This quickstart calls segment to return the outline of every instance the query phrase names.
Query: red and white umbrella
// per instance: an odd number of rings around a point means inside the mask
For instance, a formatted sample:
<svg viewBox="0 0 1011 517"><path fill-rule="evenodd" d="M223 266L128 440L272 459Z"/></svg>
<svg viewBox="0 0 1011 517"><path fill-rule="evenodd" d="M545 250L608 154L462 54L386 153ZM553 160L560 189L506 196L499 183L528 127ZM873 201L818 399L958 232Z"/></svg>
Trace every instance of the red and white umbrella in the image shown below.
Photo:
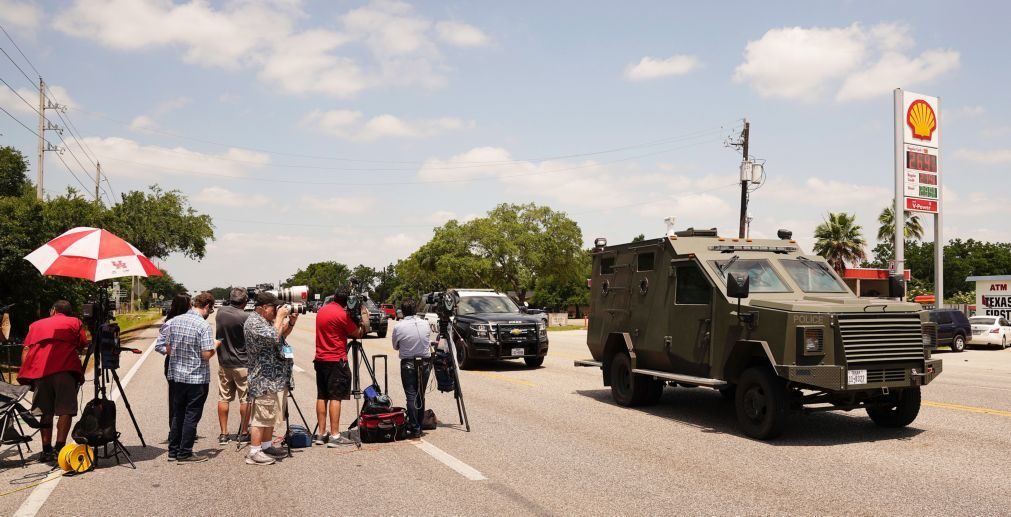
<svg viewBox="0 0 1011 517"><path fill-rule="evenodd" d="M31 263L44 275L74 277L97 281L113 278L131 276L162 276L161 272L153 263L131 244L106 230L86 227L79 227L67 231L31 253L24 258Z"/></svg>

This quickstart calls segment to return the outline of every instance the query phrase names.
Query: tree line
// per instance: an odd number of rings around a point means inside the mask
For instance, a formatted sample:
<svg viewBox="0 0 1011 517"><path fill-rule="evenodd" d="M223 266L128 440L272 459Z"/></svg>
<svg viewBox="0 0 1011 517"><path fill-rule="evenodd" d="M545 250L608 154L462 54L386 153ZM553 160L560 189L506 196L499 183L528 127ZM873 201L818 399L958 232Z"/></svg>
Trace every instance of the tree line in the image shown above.
<svg viewBox="0 0 1011 517"><path fill-rule="evenodd" d="M406 258L379 269L362 265L352 268L335 261L311 263L286 280L284 286L308 285L311 292L326 295L353 277L358 278L374 301L396 303L405 298L450 288L487 288L510 294L519 302L561 311L568 306L587 304L590 296L585 281L590 276L591 260L589 250L582 248L582 233L577 223L561 212L533 204L500 204L484 216L464 222L452 220L434 229L431 239Z"/></svg>
<svg viewBox="0 0 1011 517"><path fill-rule="evenodd" d="M73 227L87 226L106 229L129 242L151 259L165 259L169 254L178 252L190 258L199 259L205 256L207 241L214 239L214 228L210 216L197 213L179 191L152 186L146 191L124 192L113 206L103 206L71 188L59 195L51 194L44 200L37 199L35 186L28 178L28 161L20 151L11 147L0 147L0 304L17 303L10 312L14 336L23 335L28 324L44 314L54 300L62 298L70 301L76 309L95 293L95 285L89 281L41 275L24 257L50 240ZM149 289L166 297L186 289L168 276L144 279Z"/></svg>
<svg viewBox="0 0 1011 517"><path fill-rule="evenodd" d="M845 271L847 263L858 264L862 267L887 268L890 260L894 260L895 221L893 207L884 208L878 218L877 242L868 258L866 251L867 242L863 235L862 226L856 224L855 216L844 212L828 214L825 220L816 227L814 252L824 257L840 274ZM970 239L964 240L956 238L948 241L943 250L944 298L953 303L974 303L974 284L965 280L970 275L998 275L1011 273L1011 243L992 243ZM904 253L905 267L910 270L911 280L907 288L907 296L934 293L934 242L922 242L924 230L918 216L909 212L904 212Z"/></svg>

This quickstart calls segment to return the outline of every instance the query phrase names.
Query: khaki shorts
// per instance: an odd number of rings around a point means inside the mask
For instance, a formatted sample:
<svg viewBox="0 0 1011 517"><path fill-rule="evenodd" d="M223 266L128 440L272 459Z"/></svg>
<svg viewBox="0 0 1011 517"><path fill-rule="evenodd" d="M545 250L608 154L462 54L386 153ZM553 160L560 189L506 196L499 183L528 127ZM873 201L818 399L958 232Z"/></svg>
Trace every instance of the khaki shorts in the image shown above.
<svg viewBox="0 0 1011 517"><path fill-rule="evenodd" d="M250 426L270 428L280 425L284 426L284 407L287 394L287 390L274 393L268 393L254 399L253 404Z"/></svg>
<svg viewBox="0 0 1011 517"><path fill-rule="evenodd" d="M228 368L222 367L218 369L219 401L225 401L229 402L234 401L237 395L239 401L243 403L247 400L248 378L248 368Z"/></svg>

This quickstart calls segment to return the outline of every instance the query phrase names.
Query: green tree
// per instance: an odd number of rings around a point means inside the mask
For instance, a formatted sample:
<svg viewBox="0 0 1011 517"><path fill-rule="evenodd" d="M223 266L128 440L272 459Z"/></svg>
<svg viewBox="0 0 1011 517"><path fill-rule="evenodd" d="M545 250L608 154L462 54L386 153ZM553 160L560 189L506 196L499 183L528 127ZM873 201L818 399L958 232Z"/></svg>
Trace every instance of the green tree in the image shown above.
<svg viewBox="0 0 1011 517"><path fill-rule="evenodd" d="M975 283L965 281L968 276L982 276L1007 274L1011 269L1011 243L993 243L974 240L952 239L944 248L944 297L949 298L960 292L975 292ZM934 269L934 243L911 242L905 251L905 265L911 272L912 277L922 282L927 290L933 291Z"/></svg>
<svg viewBox="0 0 1011 517"><path fill-rule="evenodd" d="M28 164L27 160L23 154L15 148L5 146L0 148L0 197L19 196L33 187L27 176Z"/></svg>
<svg viewBox="0 0 1011 517"><path fill-rule="evenodd" d="M856 263L865 258L866 254L864 250L866 243L862 234L861 226L855 224L855 217L844 212L838 213L829 213L827 219L817 226L814 233L815 240L814 252L824 257L840 275L846 268L846 262Z"/></svg>
<svg viewBox="0 0 1011 517"><path fill-rule="evenodd" d="M884 242L894 242L895 232L894 207L886 207L878 216L879 227L877 235L878 240ZM918 215L913 214L907 211L904 211L905 222L903 231L905 240L918 240L922 239L924 231Z"/></svg>
<svg viewBox="0 0 1011 517"><path fill-rule="evenodd" d="M165 191L155 185L147 192L132 191L122 194L122 202L112 207L106 220L106 228L132 244L150 258L166 258L170 253L178 252L189 258L200 259L205 255L207 241L214 239L213 225L210 216L198 214L189 204L187 198L177 190Z"/></svg>
<svg viewBox="0 0 1011 517"><path fill-rule="evenodd" d="M179 283L165 270L161 269L163 276L154 276L143 278L141 281L145 288L151 293L160 295L166 299L170 299L178 294L187 292L185 286Z"/></svg>
<svg viewBox="0 0 1011 517"><path fill-rule="evenodd" d="M644 233L640 233L632 239L631 243L641 242L645 241L646 238Z"/></svg>
<svg viewBox="0 0 1011 517"><path fill-rule="evenodd" d="M322 299L334 293L338 285L347 285L352 275L351 269L344 264L333 261L310 263L305 269L300 269L283 283L281 287L288 287L300 285L307 285L311 294L320 294Z"/></svg>
<svg viewBox="0 0 1011 517"><path fill-rule="evenodd" d="M217 287L211 288L208 292L212 294L216 299L223 300L227 300L229 299L232 287L231 286L227 287Z"/></svg>
<svg viewBox="0 0 1011 517"><path fill-rule="evenodd" d="M409 257L397 265L397 273L403 283L395 294L415 294L453 287L489 288L514 293L520 303L525 301L528 293L536 289L539 282L586 282L580 278L580 264L585 252L581 249L582 235L578 225L563 213L533 204L500 204L481 218L462 224L454 220L436 229L432 239Z"/></svg>

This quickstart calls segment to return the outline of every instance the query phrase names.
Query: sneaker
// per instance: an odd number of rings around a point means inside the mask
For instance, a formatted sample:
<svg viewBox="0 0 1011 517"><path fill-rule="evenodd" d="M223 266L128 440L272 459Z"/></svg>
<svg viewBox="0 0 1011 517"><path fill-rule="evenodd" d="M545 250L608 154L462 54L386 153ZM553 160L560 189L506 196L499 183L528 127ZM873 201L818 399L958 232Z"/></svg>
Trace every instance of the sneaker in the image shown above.
<svg viewBox="0 0 1011 517"><path fill-rule="evenodd" d="M325 445L328 441L329 443L331 436L329 432L321 436L317 434L313 436L313 443L316 445Z"/></svg>
<svg viewBox="0 0 1011 517"><path fill-rule="evenodd" d="M287 450L283 448L272 446L260 450L263 452L263 453L274 458L282 458L287 456Z"/></svg>
<svg viewBox="0 0 1011 517"><path fill-rule="evenodd" d="M247 445L250 441L250 435L247 431L247 433L239 434L237 438L237 442L241 445Z"/></svg>
<svg viewBox="0 0 1011 517"><path fill-rule="evenodd" d="M331 437L327 443L327 448L334 448L343 446L354 445L355 442L346 438L339 434Z"/></svg>
<svg viewBox="0 0 1011 517"><path fill-rule="evenodd" d="M229 440L229 435L227 434L220 434L218 438L218 441L219 445L223 446L228 444Z"/></svg>
<svg viewBox="0 0 1011 517"><path fill-rule="evenodd" d="M208 457L206 455L198 454L190 454L192 455L177 457L176 463L179 464L196 463L208 461Z"/></svg>
<svg viewBox="0 0 1011 517"><path fill-rule="evenodd" d="M275 463L275 460L269 456L265 454L264 454L262 450L249 454L248 453L245 459L245 463L251 465L270 465Z"/></svg>
<svg viewBox="0 0 1011 517"><path fill-rule="evenodd" d="M56 458L55 452L52 450L43 450L40 454L38 459L39 463L48 463L54 461Z"/></svg>
<svg viewBox="0 0 1011 517"><path fill-rule="evenodd" d="M170 455L172 454L168 455L168 460L169 462L173 462L177 461L177 457L174 455Z"/></svg>

